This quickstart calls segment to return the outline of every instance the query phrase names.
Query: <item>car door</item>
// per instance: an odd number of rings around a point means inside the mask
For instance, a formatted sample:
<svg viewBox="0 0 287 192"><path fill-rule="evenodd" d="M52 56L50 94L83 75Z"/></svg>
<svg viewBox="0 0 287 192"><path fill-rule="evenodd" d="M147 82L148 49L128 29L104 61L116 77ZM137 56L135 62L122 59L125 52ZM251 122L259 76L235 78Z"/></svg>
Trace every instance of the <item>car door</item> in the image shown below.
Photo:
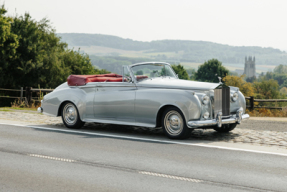
<svg viewBox="0 0 287 192"><path fill-rule="evenodd" d="M103 82L98 84L96 88L94 99L94 117L97 119L113 120L122 121L135 122L134 112L135 96L136 87L134 83L122 82Z"/></svg>
<svg viewBox="0 0 287 192"><path fill-rule="evenodd" d="M124 75L123 82L107 82L97 83L94 99L93 105L94 109L94 116L96 119L113 120L127 122L135 122L134 108L135 102L136 86L133 82L129 72L123 72Z"/></svg>

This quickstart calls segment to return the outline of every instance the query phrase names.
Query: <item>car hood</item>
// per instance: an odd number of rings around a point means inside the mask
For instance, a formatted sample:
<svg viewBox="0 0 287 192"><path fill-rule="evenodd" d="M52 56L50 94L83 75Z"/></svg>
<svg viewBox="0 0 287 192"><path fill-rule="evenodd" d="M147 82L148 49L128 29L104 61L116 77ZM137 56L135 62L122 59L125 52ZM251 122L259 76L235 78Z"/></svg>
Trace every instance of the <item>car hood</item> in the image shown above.
<svg viewBox="0 0 287 192"><path fill-rule="evenodd" d="M181 89L194 90L209 90L214 89L221 84L217 83L213 83L201 82L185 80L168 78L169 77L165 77L163 78L157 78L144 80L142 81L137 83L137 86L142 87L161 88Z"/></svg>

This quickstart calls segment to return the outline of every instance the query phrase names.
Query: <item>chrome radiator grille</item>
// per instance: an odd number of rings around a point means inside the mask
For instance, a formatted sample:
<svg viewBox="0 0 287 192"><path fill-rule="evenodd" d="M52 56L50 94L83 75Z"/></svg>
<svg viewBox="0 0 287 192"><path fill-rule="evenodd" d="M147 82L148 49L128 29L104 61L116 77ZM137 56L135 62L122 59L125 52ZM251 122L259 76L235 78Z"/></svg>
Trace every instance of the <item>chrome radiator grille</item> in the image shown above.
<svg viewBox="0 0 287 192"><path fill-rule="evenodd" d="M214 90L214 115L215 119L217 115L219 112L222 112L222 116L229 116L230 114L230 88L228 87L223 86Z"/></svg>

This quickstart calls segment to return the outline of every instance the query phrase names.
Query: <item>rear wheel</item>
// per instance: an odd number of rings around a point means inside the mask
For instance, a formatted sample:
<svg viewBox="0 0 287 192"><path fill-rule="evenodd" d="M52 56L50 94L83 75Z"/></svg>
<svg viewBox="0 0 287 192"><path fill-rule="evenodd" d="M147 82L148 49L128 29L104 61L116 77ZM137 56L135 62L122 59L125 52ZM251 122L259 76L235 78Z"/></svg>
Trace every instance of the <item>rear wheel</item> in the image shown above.
<svg viewBox="0 0 287 192"><path fill-rule="evenodd" d="M190 137L190 134L192 130L187 127L186 124L184 117L180 110L175 107L169 107L163 112L162 119L162 125L164 133L170 138L173 139L184 139Z"/></svg>
<svg viewBox="0 0 287 192"><path fill-rule="evenodd" d="M73 103L69 102L68 102L64 104L62 108L62 120L64 124L67 128L76 129L77 129L81 128L84 124L83 120L82 122L81 120L78 111L76 107Z"/></svg>
<svg viewBox="0 0 287 192"><path fill-rule="evenodd" d="M237 124L224 124L226 125L222 125L222 127L218 128L214 128L215 131L222 133L226 133L232 131L234 128L235 130L235 128Z"/></svg>

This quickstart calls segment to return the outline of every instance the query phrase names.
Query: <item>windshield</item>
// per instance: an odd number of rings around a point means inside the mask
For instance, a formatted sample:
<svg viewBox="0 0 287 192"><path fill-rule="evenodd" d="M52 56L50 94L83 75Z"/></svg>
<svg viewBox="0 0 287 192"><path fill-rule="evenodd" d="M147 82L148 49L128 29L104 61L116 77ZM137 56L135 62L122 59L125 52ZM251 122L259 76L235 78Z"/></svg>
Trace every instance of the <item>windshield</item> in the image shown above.
<svg viewBox="0 0 287 192"><path fill-rule="evenodd" d="M169 65L163 64L158 64L154 63L156 64L147 64L137 65L130 68L137 79L138 80L140 80L148 78L165 77L171 77L176 78L176 76L172 69Z"/></svg>

